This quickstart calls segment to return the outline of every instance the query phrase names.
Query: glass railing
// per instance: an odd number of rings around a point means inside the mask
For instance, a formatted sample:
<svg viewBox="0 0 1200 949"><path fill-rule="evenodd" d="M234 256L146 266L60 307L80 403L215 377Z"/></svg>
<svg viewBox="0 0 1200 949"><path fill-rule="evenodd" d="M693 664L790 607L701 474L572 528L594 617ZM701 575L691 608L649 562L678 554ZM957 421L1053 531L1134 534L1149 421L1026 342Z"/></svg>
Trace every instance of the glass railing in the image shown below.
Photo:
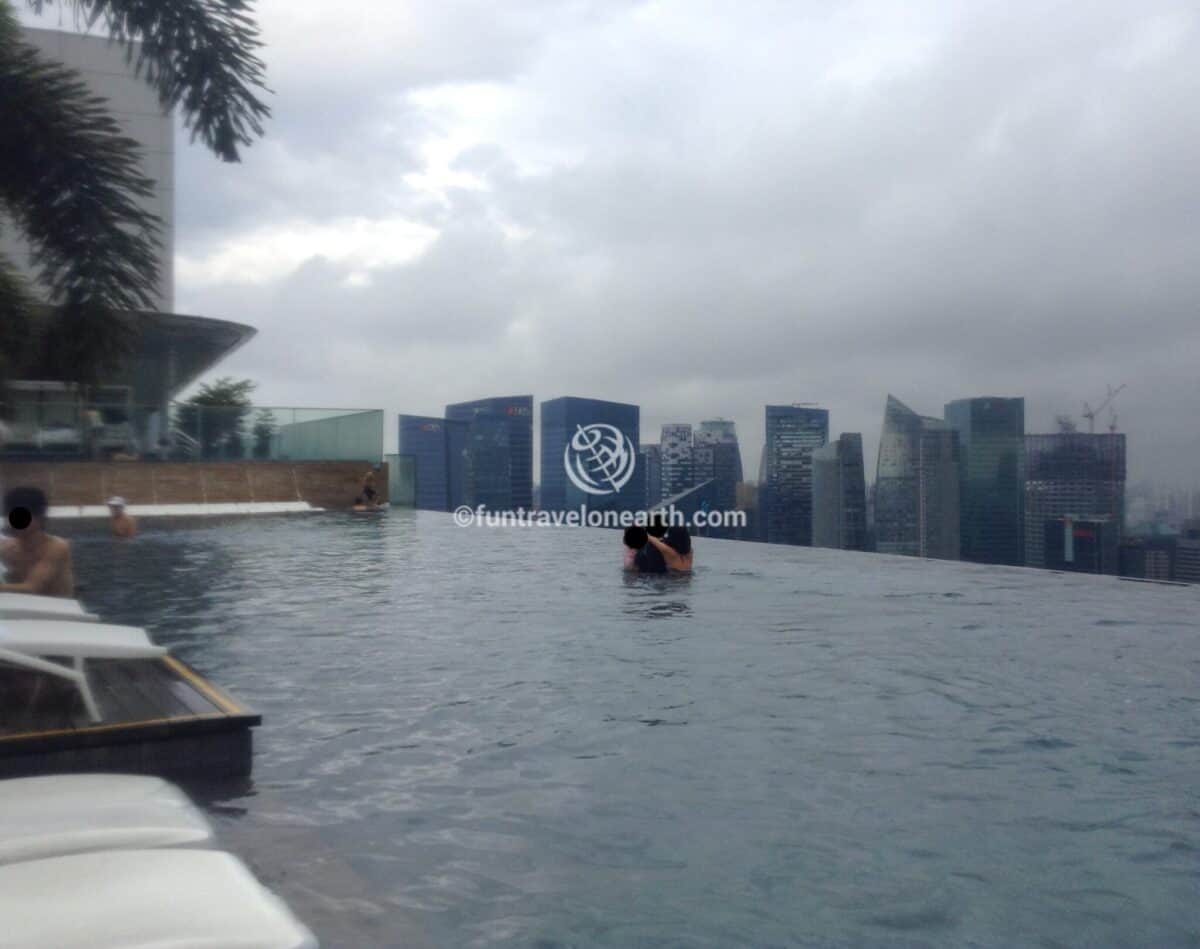
<svg viewBox="0 0 1200 949"><path fill-rule="evenodd" d="M410 454L387 454L384 460L388 463L389 485L388 497L392 506L415 507L415 458Z"/></svg>
<svg viewBox="0 0 1200 949"><path fill-rule="evenodd" d="M370 410L260 406L198 406L186 403L171 403L168 407L59 401L22 403L0 407L0 460L146 460L157 461L280 460L381 460L383 452L384 411Z"/></svg>

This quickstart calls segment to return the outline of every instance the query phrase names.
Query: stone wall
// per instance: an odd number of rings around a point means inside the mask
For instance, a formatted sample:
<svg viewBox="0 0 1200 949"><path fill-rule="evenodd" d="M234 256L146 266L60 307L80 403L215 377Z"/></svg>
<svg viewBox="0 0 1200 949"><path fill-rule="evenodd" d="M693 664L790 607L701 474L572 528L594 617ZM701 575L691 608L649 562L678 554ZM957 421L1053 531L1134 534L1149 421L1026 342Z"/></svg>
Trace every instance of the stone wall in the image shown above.
<svg viewBox="0 0 1200 949"><path fill-rule="evenodd" d="M20 485L34 485L45 490L52 505L101 505L109 496L120 495L130 504L291 501L305 501L320 508L341 509L350 508L372 463L365 461L275 462L271 461L181 462L0 462L0 482L6 489ZM375 485L381 500L387 501L388 469L385 463L376 475Z"/></svg>

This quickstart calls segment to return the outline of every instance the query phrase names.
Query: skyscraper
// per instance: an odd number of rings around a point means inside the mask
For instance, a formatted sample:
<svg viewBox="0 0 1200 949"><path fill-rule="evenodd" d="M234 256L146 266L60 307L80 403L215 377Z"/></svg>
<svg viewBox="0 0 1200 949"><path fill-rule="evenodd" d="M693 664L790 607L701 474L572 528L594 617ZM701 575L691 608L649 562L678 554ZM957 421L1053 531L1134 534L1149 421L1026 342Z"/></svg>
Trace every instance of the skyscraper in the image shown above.
<svg viewBox="0 0 1200 949"><path fill-rule="evenodd" d="M703 420L693 436L694 481L697 485L710 480L714 482L711 491L714 510L735 510L737 501L737 485L743 480L743 468L735 423L729 419Z"/></svg>
<svg viewBox="0 0 1200 949"><path fill-rule="evenodd" d="M1070 517L1054 517L1046 520L1044 524L1044 548L1045 568L1054 570L1102 574L1106 558L1106 549L1114 545L1106 540L1106 535L1114 529L1113 523L1107 519L1101 520L1078 519Z"/></svg>
<svg viewBox="0 0 1200 949"><path fill-rule="evenodd" d="M639 462L644 485L645 503L647 509L651 508L659 503L663 496L662 491L661 468L661 446L657 444L648 444L641 447Z"/></svg>
<svg viewBox="0 0 1200 949"><path fill-rule="evenodd" d="M532 509L533 429L533 395L506 396L446 405L446 419L466 422L472 427L468 439L468 505L484 504L491 510Z"/></svg>
<svg viewBox="0 0 1200 949"><path fill-rule="evenodd" d="M960 452L960 542L962 559L982 563L1020 565L1024 564L1024 400L1020 398L996 398L986 397L952 401L945 406L945 420L958 432Z"/></svg>
<svg viewBox="0 0 1200 949"><path fill-rule="evenodd" d="M866 550L866 502L862 436L858 433L843 433L838 439L813 452L813 546L855 550Z"/></svg>
<svg viewBox="0 0 1200 949"><path fill-rule="evenodd" d="M582 507L592 510L641 511L645 507L644 481L636 470L640 428L640 408L636 405L573 397L563 397L541 403L540 507L545 510L576 510ZM568 463L578 463L593 473L596 484L590 492L579 485L582 477L576 468L574 478L568 474ZM613 429L620 435L619 443L609 439ZM606 439L603 444L593 442L597 437Z"/></svg>
<svg viewBox="0 0 1200 949"><path fill-rule="evenodd" d="M399 432L398 455L412 457L414 465L414 506L418 509L441 511L448 511L466 502L467 481L466 462L468 423L433 417L401 415L398 420Z"/></svg>
<svg viewBox="0 0 1200 949"><path fill-rule="evenodd" d="M1200 584L1200 519L1189 519L1184 522L1177 545L1176 554L1175 577L1178 581L1195 584Z"/></svg>
<svg viewBox="0 0 1200 949"><path fill-rule="evenodd" d="M692 436L692 425L679 423L677 424L663 424L661 431L661 478L663 499L669 498L693 487L696 483L694 467Z"/></svg>
<svg viewBox="0 0 1200 949"><path fill-rule="evenodd" d="M131 200L158 218L160 225L154 239L158 278L151 290L154 309L169 313L174 307L175 227L175 150L174 117L171 109L164 109L152 79L136 66L144 48L142 42L126 46L99 35L26 27L20 30L19 41L37 50L47 63L61 64L75 71L89 95L103 99L103 108L119 128L119 133L136 141L141 158L135 171L146 178L147 192ZM37 279L40 269L35 248L12 226L0 227L0 258L10 262L19 274L28 277L31 291L51 303L49 289Z"/></svg>
<svg viewBox="0 0 1200 949"><path fill-rule="evenodd" d="M1111 528L1103 533L1101 572L1111 574L1117 572L1120 538L1123 527L1126 471L1126 443L1124 434L1064 432L1026 436L1025 527L1025 564L1036 567L1046 567L1046 538L1047 522L1069 517L1079 520L1111 521Z"/></svg>
<svg viewBox="0 0 1200 949"><path fill-rule="evenodd" d="M735 421L722 419L702 421L694 434L693 443L694 481L698 483L713 478L720 480L730 480L736 483L743 480L743 471ZM733 451L719 451L718 446L733 447Z"/></svg>
<svg viewBox="0 0 1200 949"><path fill-rule="evenodd" d="M943 559L958 559L960 547L959 484L959 452L958 433L942 420L918 415L890 394L887 400L875 482L875 531L877 552Z"/></svg>
<svg viewBox="0 0 1200 949"><path fill-rule="evenodd" d="M766 435L764 444L766 496L766 542L799 545L812 545L812 453L828 441L828 410L796 405L766 405L765 410Z"/></svg>

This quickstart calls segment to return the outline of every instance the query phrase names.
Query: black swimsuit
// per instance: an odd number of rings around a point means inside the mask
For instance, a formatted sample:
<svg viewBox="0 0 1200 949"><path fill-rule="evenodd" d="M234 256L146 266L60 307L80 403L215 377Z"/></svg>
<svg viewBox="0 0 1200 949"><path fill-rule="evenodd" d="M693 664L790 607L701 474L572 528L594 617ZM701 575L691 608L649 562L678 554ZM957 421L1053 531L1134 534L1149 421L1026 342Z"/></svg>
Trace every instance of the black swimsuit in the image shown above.
<svg viewBox="0 0 1200 949"><path fill-rule="evenodd" d="M662 553L653 545L648 543L636 553L634 562L638 571L645 573L667 573L667 566Z"/></svg>

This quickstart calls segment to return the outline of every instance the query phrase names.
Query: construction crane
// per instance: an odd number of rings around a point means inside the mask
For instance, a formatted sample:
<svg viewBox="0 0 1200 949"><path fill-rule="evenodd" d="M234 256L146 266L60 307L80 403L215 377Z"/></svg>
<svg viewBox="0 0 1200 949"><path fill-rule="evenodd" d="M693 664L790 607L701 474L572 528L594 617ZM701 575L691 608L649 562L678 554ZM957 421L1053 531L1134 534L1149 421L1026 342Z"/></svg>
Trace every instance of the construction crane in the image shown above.
<svg viewBox="0 0 1200 949"><path fill-rule="evenodd" d="M1089 433L1095 433L1095 417L1112 403L1115 398L1127 385L1122 384L1115 389L1111 385L1107 385L1107 394L1105 399L1096 409L1092 409L1088 403L1084 403L1083 417L1087 419L1089 424ZM1110 426L1110 431L1115 431L1116 425L1116 414L1114 409Z"/></svg>

